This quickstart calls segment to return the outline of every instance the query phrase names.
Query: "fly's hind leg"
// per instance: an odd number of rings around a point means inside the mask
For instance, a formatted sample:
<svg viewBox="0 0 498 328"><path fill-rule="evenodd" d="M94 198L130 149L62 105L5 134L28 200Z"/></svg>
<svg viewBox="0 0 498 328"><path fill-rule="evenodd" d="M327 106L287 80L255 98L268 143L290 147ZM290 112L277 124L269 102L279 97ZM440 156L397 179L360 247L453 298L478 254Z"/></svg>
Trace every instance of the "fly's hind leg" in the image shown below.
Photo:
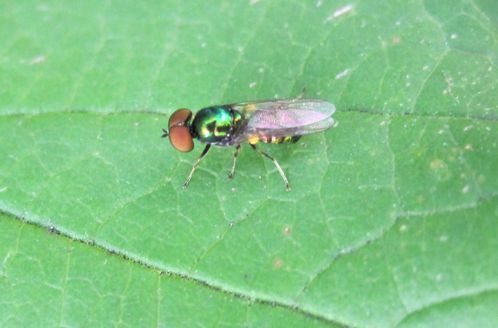
<svg viewBox="0 0 498 328"><path fill-rule="evenodd" d="M254 144L250 144L250 145L252 148L263 156L269 159L273 162L277 169L280 175L283 180L285 185L286 191L290 191L291 190L289 182L283 170L277 160L265 152L257 148Z"/></svg>
<svg viewBox="0 0 498 328"><path fill-rule="evenodd" d="M184 188L187 188L192 178L195 171L199 165L202 159L205 157L209 150L211 146L211 144L207 144L203 151L199 157L194 164L189 175L188 176L183 185Z"/></svg>
<svg viewBox="0 0 498 328"><path fill-rule="evenodd" d="M228 176L229 179L233 179L233 178L235 174L235 170L237 158L240 152L240 144L236 146L235 149L233 160L233 162L231 170Z"/></svg>

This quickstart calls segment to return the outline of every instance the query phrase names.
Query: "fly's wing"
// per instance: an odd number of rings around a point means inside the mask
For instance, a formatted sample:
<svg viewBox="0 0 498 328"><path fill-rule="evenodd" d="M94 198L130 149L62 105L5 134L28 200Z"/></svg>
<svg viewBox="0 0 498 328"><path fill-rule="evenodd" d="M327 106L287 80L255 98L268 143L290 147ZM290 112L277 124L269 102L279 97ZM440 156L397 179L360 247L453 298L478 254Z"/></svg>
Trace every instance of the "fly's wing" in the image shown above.
<svg viewBox="0 0 498 328"><path fill-rule="evenodd" d="M289 100L275 100L249 103L233 104L232 108L244 114L245 123L241 129L235 137L237 142L239 143L256 136L261 137L275 137L298 136L319 132L330 127L335 123L331 116L335 111L335 106L332 104L323 100L313 99L291 99Z"/></svg>

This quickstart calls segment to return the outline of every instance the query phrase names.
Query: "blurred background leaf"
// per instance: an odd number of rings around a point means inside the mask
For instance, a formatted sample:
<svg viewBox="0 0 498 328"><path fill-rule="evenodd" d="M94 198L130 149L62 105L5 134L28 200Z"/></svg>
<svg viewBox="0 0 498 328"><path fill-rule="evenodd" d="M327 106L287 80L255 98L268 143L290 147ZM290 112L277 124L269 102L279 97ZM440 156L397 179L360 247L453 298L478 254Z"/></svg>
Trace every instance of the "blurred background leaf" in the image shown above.
<svg viewBox="0 0 498 328"><path fill-rule="evenodd" d="M0 326L350 326L357 327L416 326L498 326L498 173L498 3L492 0L426 1L248 1L119 1L0 1ZM233 150L217 148L206 158L187 191L180 187L201 147L189 154L178 154L160 136L169 114L178 107L198 109L208 105L260 99L297 97L305 87L307 97L322 98L337 104L339 126L325 133L306 137L296 144L264 147L281 161L294 189L287 194L274 167L243 147L235 180L227 180Z"/></svg>

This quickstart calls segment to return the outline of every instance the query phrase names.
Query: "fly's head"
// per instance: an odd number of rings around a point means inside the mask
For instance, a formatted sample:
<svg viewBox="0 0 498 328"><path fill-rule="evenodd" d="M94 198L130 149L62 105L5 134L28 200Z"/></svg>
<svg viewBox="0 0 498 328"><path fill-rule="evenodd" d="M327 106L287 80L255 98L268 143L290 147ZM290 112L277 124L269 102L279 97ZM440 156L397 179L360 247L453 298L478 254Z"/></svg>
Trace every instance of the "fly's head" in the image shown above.
<svg viewBox="0 0 498 328"><path fill-rule="evenodd" d="M170 142L175 149L182 152L190 152L194 147L193 138L191 132L191 126L192 112L188 109L183 108L177 110L170 116L168 124L168 130L163 129L163 133L162 137L169 137Z"/></svg>

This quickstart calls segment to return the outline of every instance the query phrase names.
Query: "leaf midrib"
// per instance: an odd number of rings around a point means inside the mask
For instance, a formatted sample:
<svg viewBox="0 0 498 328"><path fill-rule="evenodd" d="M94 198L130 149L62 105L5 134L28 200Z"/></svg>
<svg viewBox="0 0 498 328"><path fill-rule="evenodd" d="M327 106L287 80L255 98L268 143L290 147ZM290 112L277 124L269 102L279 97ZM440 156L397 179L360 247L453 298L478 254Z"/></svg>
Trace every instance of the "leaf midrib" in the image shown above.
<svg viewBox="0 0 498 328"><path fill-rule="evenodd" d="M250 293L244 290L238 290L232 286L231 288L209 281L203 279L172 268L165 269L163 266L131 253L126 252L123 250L91 240L88 240L64 230L39 220L33 220L29 218L26 212L22 213L14 209L6 209L6 206L0 200L0 214L15 220L34 227L40 231L45 231L55 236L74 242L80 243L93 249L102 251L106 253L110 256L116 256L129 263L154 271L159 275L165 275L178 278L178 279L191 281L203 287L208 288L214 291L224 293L240 299L259 304L264 305L283 308L315 319L330 324L340 327L353 327L352 325L341 322L328 317L318 312L305 309L297 304L282 299L278 299L273 295L266 295L259 293Z"/></svg>
<svg viewBox="0 0 498 328"><path fill-rule="evenodd" d="M441 120L455 119L470 120L486 122L498 122L498 112L496 116L492 115L487 116L477 115L463 115L459 113L455 115L446 115L422 113L410 112L397 113L395 112L384 112L365 109L352 108L343 110L339 109L335 112L340 114L349 113L382 116L389 118L405 117L418 118L425 118ZM112 115L153 115L169 117L170 113L159 111L127 110L116 111L115 108L107 110L105 108L101 110L75 110L49 111L27 112L0 112L0 117L35 117L49 115L66 115L75 114L79 115L83 114L109 116Z"/></svg>
<svg viewBox="0 0 498 328"><path fill-rule="evenodd" d="M215 291L225 293L234 297L256 303L284 308L316 319L330 324L347 327L352 325L329 317L325 314L298 304L289 299L281 298L276 295L270 295L252 292L232 286L228 286L215 280L203 279L183 270L172 268L165 268L163 264L152 261L137 254L130 253L125 250L107 245L103 241L98 242L84 238L72 232L52 226L49 219L36 218L36 214L27 213L11 207L0 200L0 212L13 219L25 223L75 242L78 242L102 251L114 256L118 256L128 262L153 270L159 274L164 274L191 281ZM165 117L169 114L157 111L112 111L108 112L102 111L76 110L78 111L41 111L37 113L1 113L0 117L36 117L48 115L92 115L101 116L114 115L155 115ZM482 121L498 121L498 118L430 115L414 113L401 114L395 113L387 113L365 110L346 110L339 113L351 114L378 115L388 118L397 117L405 117L416 118L421 117L442 120L454 119ZM398 324L415 313L422 311L434 305L440 304L452 299L470 297L480 293L496 290L495 286L456 293L459 295L446 295L441 299L411 310L396 320ZM413 213L399 213L394 222L367 241L343 252L337 257L342 257L350 254L381 238L394 226L400 217L411 216ZM478 200L478 204L498 195L494 194Z"/></svg>
<svg viewBox="0 0 498 328"><path fill-rule="evenodd" d="M111 256L117 256L129 263L154 271L160 275L166 275L194 282L203 287L254 303L275 307L280 307L310 317L323 322L341 327L354 327L352 323L347 323L329 317L325 314L302 306L289 300L272 295L250 292L246 290L239 290L233 286L228 286L196 276L190 273L172 267L166 268L162 265L141 257L136 254L92 240L87 239L45 222L51 222L40 218L34 220L29 216L36 217L36 215L11 208L0 200L0 214L38 229L73 242L77 242L97 250L103 251ZM446 295L440 299L429 302L411 310L396 320L396 327L408 318L430 308L447 302L476 296L483 293L498 292L498 286L492 285L454 292L454 294ZM335 260L352 254L380 239L402 218L413 215L399 213L390 225L386 227L376 235L354 247L338 252ZM478 199L478 203L483 203L496 198L498 194L491 194L486 197Z"/></svg>

